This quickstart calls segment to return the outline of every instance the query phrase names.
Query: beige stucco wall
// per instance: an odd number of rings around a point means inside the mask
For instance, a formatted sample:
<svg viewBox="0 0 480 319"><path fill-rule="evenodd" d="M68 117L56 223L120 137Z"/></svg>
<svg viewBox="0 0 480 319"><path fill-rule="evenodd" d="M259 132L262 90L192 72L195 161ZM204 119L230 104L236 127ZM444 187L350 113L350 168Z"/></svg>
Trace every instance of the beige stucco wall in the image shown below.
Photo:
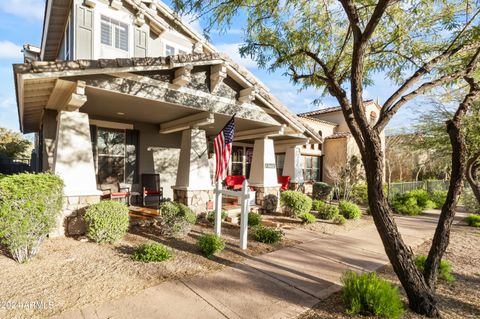
<svg viewBox="0 0 480 319"><path fill-rule="evenodd" d="M332 184L335 177L338 173L341 168L346 164L349 150L348 149L352 146L347 142L349 142L347 137L341 137L343 138L328 139L324 140L323 149L323 173L322 180L327 183Z"/></svg>

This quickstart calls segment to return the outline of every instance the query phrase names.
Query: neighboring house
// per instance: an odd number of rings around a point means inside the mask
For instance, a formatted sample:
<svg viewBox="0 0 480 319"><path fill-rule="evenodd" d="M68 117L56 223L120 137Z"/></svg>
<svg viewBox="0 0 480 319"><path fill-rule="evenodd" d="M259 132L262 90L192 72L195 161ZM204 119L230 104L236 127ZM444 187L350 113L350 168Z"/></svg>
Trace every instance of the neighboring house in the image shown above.
<svg viewBox="0 0 480 319"><path fill-rule="evenodd" d="M165 195L191 207L197 212L205 211L213 200L213 139L232 115L236 114L236 129L230 174L246 175L256 192L256 203L262 205L265 194L279 194L277 175L291 175L293 183L303 183L303 173L309 179L319 179L319 158L322 139L316 130L301 121L278 101L261 82L249 72L220 53L162 3L154 0L70 0L47 0L41 48L25 45L25 63L14 65L15 82L21 131L25 133L36 133L36 152L39 171L51 170L63 178L65 185L66 206L58 230L64 224L68 233L78 233L82 231L76 224L77 209L100 199L99 186L112 180L129 184L132 190L141 191L141 174L158 173ZM312 156L304 168L301 153ZM305 144L314 146L307 150L301 150Z"/></svg>
<svg viewBox="0 0 480 319"><path fill-rule="evenodd" d="M321 158L319 166L322 173L322 181L331 183L340 170L344 167L352 156L360 157L359 149L351 133L343 115L341 107L330 107L298 114L301 122L313 129L324 139L321 145ZM378 118L381 107L378 103L372 100L366 100L364 104L366 116L371 124L375 124ZM381 135L384 154L385 152L385 135L383 131ZM305 145L302 150L302 154L308 152L310 145Z"/></svg>

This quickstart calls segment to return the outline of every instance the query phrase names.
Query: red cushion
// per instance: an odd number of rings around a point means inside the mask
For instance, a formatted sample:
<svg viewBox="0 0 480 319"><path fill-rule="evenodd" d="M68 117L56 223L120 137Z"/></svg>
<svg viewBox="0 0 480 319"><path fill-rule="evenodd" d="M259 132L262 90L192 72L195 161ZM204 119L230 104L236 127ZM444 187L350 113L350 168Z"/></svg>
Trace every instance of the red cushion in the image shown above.
<svg viewBox="0 0 480 319"><path fill-rule="evenodd" d="M227 188L240 189L242 188L242 185L246 177L241 175L229 175L231 176L227 176L225 182L226 182Z"/></svg>
<svg viewBox="0 0 480 319"><path fill-rule="evenodd" d="M146 190L145 189L144 194L149 195L159 195L162 193L159 191L150 190Z"/></svg>
<svg viewBox="0 0 480 319"><path fill-rule="evenodd" d="M127 196L130 194L127 192L112 192L111 195L112 196L116 197L123 196Z"/></svg>
<svg viewBox="0 0 480 319"><path fill-rule="evenodd" d="M288 190L289 185L291 177L289 176L278 176L278 183L282 184L281 185L281 190Z"/></svg>

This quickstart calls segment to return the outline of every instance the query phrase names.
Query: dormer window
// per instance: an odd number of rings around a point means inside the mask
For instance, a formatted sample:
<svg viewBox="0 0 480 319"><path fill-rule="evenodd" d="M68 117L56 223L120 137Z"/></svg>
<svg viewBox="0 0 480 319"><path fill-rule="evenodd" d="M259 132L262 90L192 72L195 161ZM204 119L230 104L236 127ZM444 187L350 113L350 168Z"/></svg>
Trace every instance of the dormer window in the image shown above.
<svg viewBox="0 0 480 319"><path fill-rule="evenodd" d="M101 18L101 43L124 51L128 51L128 25L119 21L110 18L102 15Z"/></svg>

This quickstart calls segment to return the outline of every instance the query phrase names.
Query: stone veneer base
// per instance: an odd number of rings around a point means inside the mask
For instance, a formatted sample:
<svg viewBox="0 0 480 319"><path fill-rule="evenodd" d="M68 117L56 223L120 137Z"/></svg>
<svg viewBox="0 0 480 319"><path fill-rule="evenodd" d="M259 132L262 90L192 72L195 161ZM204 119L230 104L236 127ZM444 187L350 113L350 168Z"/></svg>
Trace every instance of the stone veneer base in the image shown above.
<svg viewBox="0 0 480 319"><path fill-rule="evenodd" d="M249 186L251 187L255 190L256 194L255 199L255 203L261 207L262 212L275 211L275 212L279 210L280 206L279 207L280 199L280 186L272 186L268 187L262 186ZM273 195L277 197L277 202L276 207L265 207L269 205L265 201L265 197L269 195Z"/></svg>
<svg viewBox="0 0 480 319"><path fill-rule="evenodd" d="M83 235L86 231L86 225L83 217L86 209L89 205L97 203L101 200L99 195L92 195L90 196L65 196L62 211L58 217L56 228L48 235L51 237L59 237L75 235Z"/></svg>
<svg viewBox="0 0 480 319"><path fill-rule="evenodd" d="M193 190L177 189L173 189L174 201L185 205L192 209L197 215L207 211L208 206L207 206L210 200L214 208L214 190Z"/></svg>

